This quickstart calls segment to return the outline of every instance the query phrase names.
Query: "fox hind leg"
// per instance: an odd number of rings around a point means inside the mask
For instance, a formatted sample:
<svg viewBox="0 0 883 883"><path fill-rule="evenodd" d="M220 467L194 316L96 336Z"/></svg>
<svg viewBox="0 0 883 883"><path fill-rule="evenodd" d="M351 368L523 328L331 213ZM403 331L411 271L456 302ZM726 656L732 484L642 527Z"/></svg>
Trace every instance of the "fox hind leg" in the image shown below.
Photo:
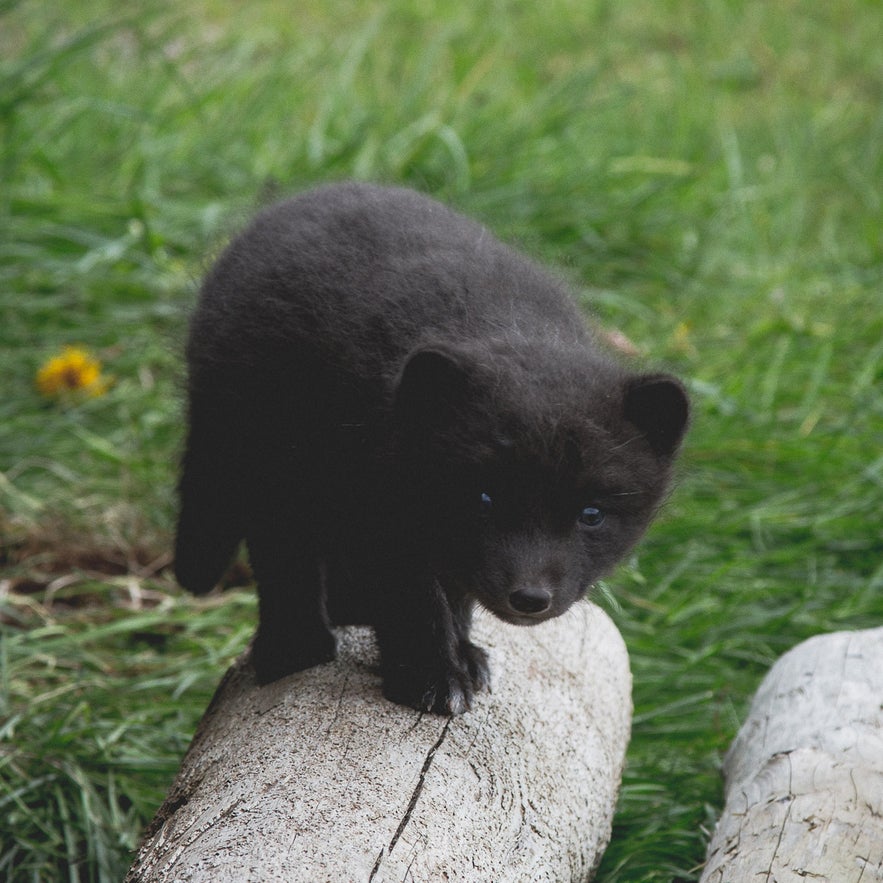
<svg viewBox="0 0 883 883"><path fill-rule="evenodd" d="M179 485L179 513L175 545L175 573L179 583L195 594L207 593L220 581L243 536L243 511L245 504L241 490L241 463L237 460L235 443L229 438L225 438L223 429L212 431L211 425L194 413L182 463Z"/></svg>

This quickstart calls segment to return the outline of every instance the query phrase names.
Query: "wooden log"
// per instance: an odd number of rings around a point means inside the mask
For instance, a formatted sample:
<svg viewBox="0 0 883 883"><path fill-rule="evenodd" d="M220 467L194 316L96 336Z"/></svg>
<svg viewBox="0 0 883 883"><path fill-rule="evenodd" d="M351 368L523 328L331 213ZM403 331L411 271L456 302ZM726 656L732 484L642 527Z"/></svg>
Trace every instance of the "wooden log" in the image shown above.
<svg viewBox="0 0 883 883"><path fill-rule="evenodd" d="M488 614L479 616L473 633L491 655L493 692L478 695L472 711L454 718L419 713L382 698L373 635L367 628L341 628L339 660L259 688L245 653L227 673L199 727L169 795L152 822L126 880L130 883L256 881L282 880L309 883L436 881L561 883L589 879L609 839L631 720L631 680L625 646L607 615L586 602L559 619L525 629L504 624Z"/></svg>
<svg viewBox="0 0 883 883"><path fill-rule="evenodd" d="M710 845L702 883L780 883L813 881L835 883L869 883L883 880L883 627L867 631L834 633L810 638L777 661L759 688L749 714L724 761L726 805Z"/></svg>

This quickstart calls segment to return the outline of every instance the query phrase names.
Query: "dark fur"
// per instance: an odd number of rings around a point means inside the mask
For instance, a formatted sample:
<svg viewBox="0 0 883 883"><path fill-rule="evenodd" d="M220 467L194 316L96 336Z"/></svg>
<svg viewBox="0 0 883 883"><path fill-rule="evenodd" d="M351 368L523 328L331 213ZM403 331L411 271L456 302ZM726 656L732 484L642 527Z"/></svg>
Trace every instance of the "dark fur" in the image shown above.
<svg viewBox="0 0 883 883"><path fill-rule="evenodd" d="M206 279L188 338L189 435L180 484L181 508L176 551L177 578L193 592L206 592L217 583L241 539L245 539L260 591L260 623L252 659L262 682L332 659L336 645L328 623L367 622L375 627L382 657L384 691L389 698L415 707L457 713L469 707L474 691L488 686L487 655L468 640L474 601L506 620L524 625L562 614L637 541L664 495L688 416L687 396L673 377L631 375L597 349L564 286L529 260L499 243L486 229L420 194L398 189L346 183L316 190L266 210L226 249ZM586 506L605 511L599 526L578 522Z"/></svg>

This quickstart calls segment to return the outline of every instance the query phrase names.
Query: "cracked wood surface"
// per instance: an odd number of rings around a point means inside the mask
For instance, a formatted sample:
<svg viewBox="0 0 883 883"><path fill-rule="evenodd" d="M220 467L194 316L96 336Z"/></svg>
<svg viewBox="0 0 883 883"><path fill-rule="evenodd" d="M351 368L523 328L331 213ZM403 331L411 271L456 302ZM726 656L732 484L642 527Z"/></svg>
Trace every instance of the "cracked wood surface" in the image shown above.
<svg viewBox="0 0 883 883"><path fill-rule="evenodd" d="M757 691L750 714L725 758L726 804L709 849L707 864L700 883L804 883L808 880L826 883L870 883L883 880L883 627L872 630L821 635L804 642L778 660Z"/></svg>
<svg viewBox="0 0 883 883"><path fill-rule="evenodd" d="M462 881L470 883L560 883L589 880L609 839L631 720L631 681L626 650L617 629L599 608L584 602L559 619L525 629L504 624L489 615L479 615L473 632L490 654L494 692L478 695L472 711L454 718L424 714L390 703L381 696L373 634L366 628L339 629L339 660L260 688L245 655L228 671L199 727L169 795L148 830L127 879L128 883L282 881L391 883L395 881Z"/></svg>

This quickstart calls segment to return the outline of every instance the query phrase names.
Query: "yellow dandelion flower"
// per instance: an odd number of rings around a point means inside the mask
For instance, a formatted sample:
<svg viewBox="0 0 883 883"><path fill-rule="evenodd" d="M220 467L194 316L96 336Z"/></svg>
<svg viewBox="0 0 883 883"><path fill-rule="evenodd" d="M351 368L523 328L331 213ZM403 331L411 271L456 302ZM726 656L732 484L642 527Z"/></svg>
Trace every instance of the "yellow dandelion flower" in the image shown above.
<svg viewBox="0 0 883 883"><path fill-rule="evenodd" d="M101 362L87 350L79 347L67 346L57 355L49 359L37 372L35 381L38 391L46 397L55 398L76 392L90 397L105 394L109 383L101 374Z"/></svg>

